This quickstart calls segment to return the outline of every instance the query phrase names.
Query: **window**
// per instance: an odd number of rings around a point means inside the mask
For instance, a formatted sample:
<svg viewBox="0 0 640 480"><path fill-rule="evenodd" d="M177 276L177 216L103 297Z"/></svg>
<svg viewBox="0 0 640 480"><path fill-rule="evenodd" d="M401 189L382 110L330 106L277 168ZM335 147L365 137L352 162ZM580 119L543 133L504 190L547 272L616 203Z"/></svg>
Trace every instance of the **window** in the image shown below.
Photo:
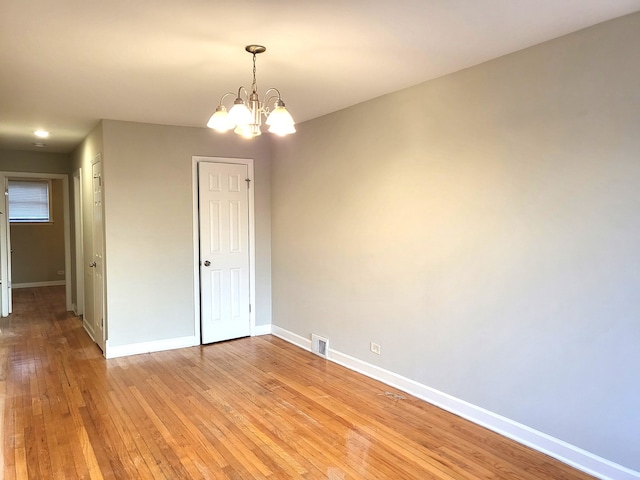
<svg viewBox="0 0 640 480"><path fill-rule="evenodd" d="M9 180L8 185L9 218L11 223L47 223L51 222L50 208L50 182L47 180Z"/></svg>

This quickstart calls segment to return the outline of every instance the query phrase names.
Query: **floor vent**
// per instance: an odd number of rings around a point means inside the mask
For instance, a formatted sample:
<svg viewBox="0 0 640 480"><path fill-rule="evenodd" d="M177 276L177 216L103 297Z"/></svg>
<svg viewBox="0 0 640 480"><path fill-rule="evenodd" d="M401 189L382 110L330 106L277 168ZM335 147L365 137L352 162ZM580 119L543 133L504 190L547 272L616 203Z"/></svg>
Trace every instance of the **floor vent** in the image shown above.
<svg viewBox="0 0 640 480"><path fill-rule="evenodd" d="M328 358L328 339L319 336L312 333L311 338L312 342L311 349L312 347L312 352L324 358Z"/></svg>

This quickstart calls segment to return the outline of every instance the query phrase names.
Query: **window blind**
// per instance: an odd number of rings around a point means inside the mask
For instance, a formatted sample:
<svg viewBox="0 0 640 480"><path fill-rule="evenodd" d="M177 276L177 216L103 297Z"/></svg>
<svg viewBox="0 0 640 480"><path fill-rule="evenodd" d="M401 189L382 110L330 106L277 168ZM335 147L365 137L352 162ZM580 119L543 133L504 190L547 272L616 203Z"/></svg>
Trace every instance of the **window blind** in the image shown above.
<svg viewBox="0 0 640 480"><path fill-rule="evenodd" d="M9 180L8 184L9 216L10 222L50 222L49 190L49 182L45 180Z"/></svg>

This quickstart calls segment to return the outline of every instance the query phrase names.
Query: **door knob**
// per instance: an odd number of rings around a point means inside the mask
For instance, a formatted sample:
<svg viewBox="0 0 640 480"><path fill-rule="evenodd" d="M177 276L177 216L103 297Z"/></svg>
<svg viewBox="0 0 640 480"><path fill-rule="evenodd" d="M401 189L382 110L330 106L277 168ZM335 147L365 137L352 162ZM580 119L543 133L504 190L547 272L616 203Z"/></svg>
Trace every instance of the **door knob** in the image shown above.
<svg viewBox="0 0 640 480"><path fill-rule="evenodd" d="M208 260L207 259L204 263L204 266L208 266L207 267L211 265L211 262Z"/></svg>

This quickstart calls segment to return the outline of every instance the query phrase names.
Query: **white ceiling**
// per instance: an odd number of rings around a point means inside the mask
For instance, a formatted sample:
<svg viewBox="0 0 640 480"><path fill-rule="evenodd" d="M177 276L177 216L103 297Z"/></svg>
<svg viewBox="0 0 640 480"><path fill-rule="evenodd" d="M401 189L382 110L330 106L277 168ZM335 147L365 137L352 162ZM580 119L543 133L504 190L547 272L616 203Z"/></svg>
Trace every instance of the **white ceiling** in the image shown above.
<svg viewBox="0 0 640 480"><path fill-rule="evenodd" d="M243 50L250 42L267 46L267 52L257 57L257 79L260 94L270 87L279 88L290 112L299 123L408 86L414 85L640 9L639 0L298 0L101 0L1 0L0 7L0 149L34 150L33 129L44 128L52 132L44 152L70 152L102 118L187 126L204 126L222 94L251 84L251 56Z"/></svg>

